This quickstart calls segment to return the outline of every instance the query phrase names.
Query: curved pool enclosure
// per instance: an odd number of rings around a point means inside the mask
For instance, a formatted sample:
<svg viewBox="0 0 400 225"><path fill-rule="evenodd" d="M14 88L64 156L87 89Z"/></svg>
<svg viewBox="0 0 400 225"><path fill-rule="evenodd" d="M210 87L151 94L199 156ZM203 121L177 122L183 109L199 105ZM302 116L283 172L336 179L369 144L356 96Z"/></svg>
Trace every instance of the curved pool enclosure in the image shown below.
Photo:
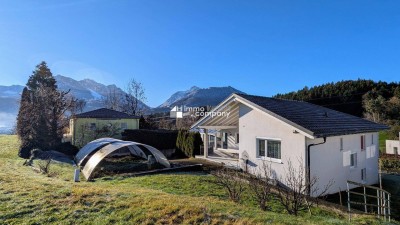
<svg viewBox="0 0 400 225"><path fill-rule="evenodd" d="M124 141L112 138L101 138L93 141L87 144L76 154L75 159L78 166L80 166L83 174L87 180L91 179L94 171L101 161L108 156L115 154L118 154L119 150L128 149L130 154L136 157L141 158L146 160L152 157L155 161L166 168L170 168L170 164L164 154L155 148L151 146L140 143L129 141Z"/></svg>

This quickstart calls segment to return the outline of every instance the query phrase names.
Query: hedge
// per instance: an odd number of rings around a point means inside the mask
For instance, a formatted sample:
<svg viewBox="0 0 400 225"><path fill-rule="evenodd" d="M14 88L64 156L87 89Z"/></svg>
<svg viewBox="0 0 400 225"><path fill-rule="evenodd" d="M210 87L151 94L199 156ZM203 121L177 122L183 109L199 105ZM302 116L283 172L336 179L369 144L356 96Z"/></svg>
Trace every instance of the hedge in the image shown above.
<svg viewBox="0 0 400 225"><path fill-rule="evenodd" d="M122 139L126 141L132 141L141 143L149 145L154 147L160 150L169 149L175 149L176 147L176 142L178 134L178 131L164 130L156 130L136 129L132 130L128 129L123 132L122 133Z"/></svg>
<svg viewBox="0 0 400 225"><path fill-rule="evenodd" d="M192 132L185 130L180 130L177 137L176 144L176 148L182 152L188 157L193 157L196 155L200 154L200 147L203 143L199 132Z"/></svg>
<svg viewBox="0 0 400 225"><path fill-rule="evenodd" d="M380 158L381 165L383 169L388 170L400 170L400 157L397 157L393 155L382 155Z"/></svg>

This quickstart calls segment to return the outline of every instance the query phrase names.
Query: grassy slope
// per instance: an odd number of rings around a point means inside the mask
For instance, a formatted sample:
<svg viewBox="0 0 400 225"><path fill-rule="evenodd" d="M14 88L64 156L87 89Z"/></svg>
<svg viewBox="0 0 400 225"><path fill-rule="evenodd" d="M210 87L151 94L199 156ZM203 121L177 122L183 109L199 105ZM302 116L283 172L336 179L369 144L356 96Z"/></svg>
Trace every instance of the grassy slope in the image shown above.
<svg viewBox="0 0 400 225"><path fill-rule="evenodd" d="M379 149L381 154L384 153L386 153L386 141L388 134L387 136L387 132L383 131L382 131L380 132L379 133Z"/></svg>
<svg viewBox="0 0 400 225"><path fill-rule="evenodd" d="M71 181L74 167L67 165L54 164L53 169L58 175L50 178L33 171L30 167L22 166L23 160L16 156L18 143L15 136L0 136L0 224L45 224L49 223L66 224L134 224L138 223L153 224L197 224L205 222L212 224L263 224L267 223L282 224L347 224L347 217L322 210L316 210L316 215L311 217L306 214L298 217L287 215L274 199L271 205L272 212L261 212L246 195L244 203L237 204L226 199L223 189L207 182L212 176L199 173L195 174L186 173L157 175L123 179L119 178L98 179L94 182L85 182L75 183ZM380 222L371 217L358 217L353 222L361 224L379 224Z"/></svg>

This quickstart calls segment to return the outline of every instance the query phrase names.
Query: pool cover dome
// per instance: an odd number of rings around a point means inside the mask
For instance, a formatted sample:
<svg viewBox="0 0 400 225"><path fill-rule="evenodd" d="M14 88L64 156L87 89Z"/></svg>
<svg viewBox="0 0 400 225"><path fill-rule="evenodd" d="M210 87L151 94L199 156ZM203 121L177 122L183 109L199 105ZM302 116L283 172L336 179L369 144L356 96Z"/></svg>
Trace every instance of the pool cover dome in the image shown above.
<svg viewBox="0 0 400 225"><path fill-rule="evenodd" d="M92 174L100 162L106 157L116 152L121 149L125 148L129 149L130 153L134 156L147 160L151 155L155 161L167 168L170 168L170 164L164 154L155 148L151 146L135 142L129 141L123 141L118 139L110 138L102 138L92 141L87 144L76 154L75 159L76 163L81 169L83 174L88 181L92 178Z"/></svg>

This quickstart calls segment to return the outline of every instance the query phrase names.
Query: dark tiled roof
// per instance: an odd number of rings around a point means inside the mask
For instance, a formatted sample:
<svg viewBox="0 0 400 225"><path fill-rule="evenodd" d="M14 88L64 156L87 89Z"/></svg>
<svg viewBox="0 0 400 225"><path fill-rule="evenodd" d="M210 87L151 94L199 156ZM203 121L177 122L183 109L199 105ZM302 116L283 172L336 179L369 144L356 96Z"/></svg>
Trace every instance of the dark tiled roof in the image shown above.
<svg viewBox="0 0 400 225"><path fill-rule="evenodd" d="M136 116L132 116L128 114L121 112L109 109L103 108L101 108L96 110L90 111L75 115L74 117L77 118L96 118L109 119L107 118L116 119L137 119L141 117Z"/></svg>
<svg viewBox="0 0 400 225"><path fill-rule="evenodd" d="M388 129L387 126L375 123L358 117L323 107L306 102L299 101L278 99L265 97L240 94L236 94L274 114L279 116L312 132L315 137L333 136L340 135L360 133L373 132Z"/></svg>

